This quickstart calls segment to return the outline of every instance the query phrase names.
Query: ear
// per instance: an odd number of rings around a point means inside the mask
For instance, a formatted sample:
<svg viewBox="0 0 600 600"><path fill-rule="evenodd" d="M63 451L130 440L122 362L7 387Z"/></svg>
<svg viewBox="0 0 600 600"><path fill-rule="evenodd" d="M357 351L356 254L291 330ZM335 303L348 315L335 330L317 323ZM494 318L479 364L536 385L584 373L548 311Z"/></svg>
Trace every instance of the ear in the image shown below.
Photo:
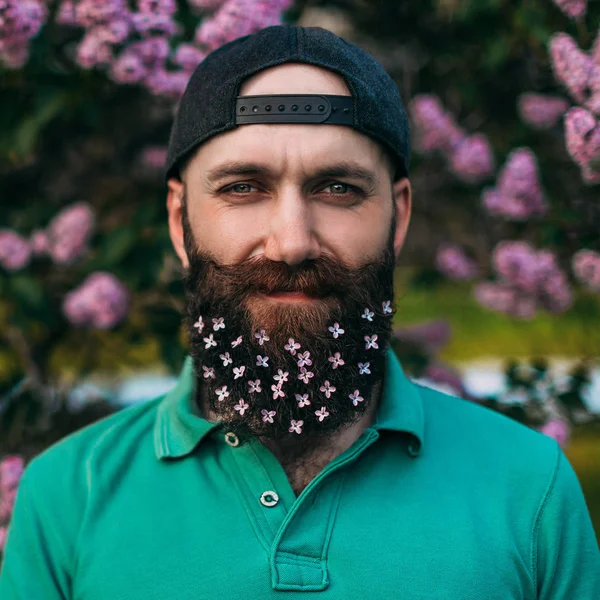
<svg viewBox="0 0 600 600"><path fill-rule="evenodd" d="M396 259L397 259L404 244L405 239L411 215L412 199L412 191L409 179L406 177L394 182L392 189L394 202L396 207L396 228L394 236L394 250Z"/></svg>
<svg viewBox="0 0 600 600"><path fill-rule="evenodd" d="M174 249L181 261L183 267L187 269L189 265L187 254L185 250L182 222L183 210L186 210L182 202L185 190L183 182L172 177L168 182L168 187L167 204L169 233Z"/></svg>

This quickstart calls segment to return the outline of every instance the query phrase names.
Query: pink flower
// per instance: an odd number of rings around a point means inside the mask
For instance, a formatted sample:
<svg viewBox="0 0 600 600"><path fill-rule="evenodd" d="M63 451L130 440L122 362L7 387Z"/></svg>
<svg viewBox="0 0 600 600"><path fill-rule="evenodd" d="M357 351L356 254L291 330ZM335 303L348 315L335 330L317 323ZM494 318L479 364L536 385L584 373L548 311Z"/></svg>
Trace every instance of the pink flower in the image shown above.
<svg viewBox="0 0 600 600"><path fill-rule="evenodd" d="M493 263L500 277L500 282L486 282L478 284L474 291L475 297L479 303L489 308L521 318L531 318L535 313L538 306L552 312L562 312L572 305L572 294L566 275L559 267L554 254L546 250L535 251L527 242L505 241L499 243L493 251Z"/></svg>
<svg viewBox="0 0 600 600"><path fill-rule="evenodd" d="M5 490L12 489L17 487L24 471L24 458L18 455L10 455L4 457L0 462L0 491Z"/></svg>
<svg viewBox="0 0 600 600"><path fill-rule="evenodd" d="M476 299L481 305L494 310L505 313L509 313L514 305L517 296L517 292L512 286L505 284L493 282L484 282L476 285L474 289L474 295Z"/></svg>
<svg viewBox="0 0 600 600"><path fill-rule="evenodd" d="M104 23L119 16L127 11L127 5L126 0L80 0L75 6L76 17L78 24L87 28Z"/></svg>
<svg viewBox="0 0 600 600"><path fill-rule="evenodd" d="M424 153L429 153L435 150L448 151L457 146L465 136L465 132L457 126L453 118L444 108L439 98L433 95L420 94L414 97L408 106L415 129L415 147Z"/></svg>
<svg viewBox="0 0 600 600"><path fill-rule="evenodd" d="M555 126L559 118L569 109L569 103L564 99L560 97L534 93L522 93L518 99L518 109L521 119L533 128L538 130L549 129Z"/></svg>
<svg viewBox="0 0 600 600"><path fill-rule="evenodd" d="M94 30L90 30L82 40L77 48L77 61L79 65L85 69L90 69L97 66L102 66L110 64L113 59L113 55L110 45L95 34Z"/></svg>
<svg viewBox="0 0 600 600"><path fill-rule="evenodd" d="M493 174L495 166L495 162L489 141L486 136L479 134L475 134L463 139L456 149L451 152L450 159L451 168L457 176L465 182L474 184L478 183Z"/></svg>
<svg viewBox="0 0 600 600"><path fill-rule="evenodd" d="M15 232L9 229L2 229L0 232L0 265L8 271L17 271L25 267L29 264L31 257L32 249L29 241Z"/></svg>
<svg viewBox="0 0 600 600"><path fill-rule="evenodd" d="M215 10L223 4L226 0L189 0L189 4L190 4L192 8L199 12L206 12Z"/></svg>
<svg viewBox="0 0 600 600"><path fill-rule="evenodd" d="M568 16L572 18L578 18L582 17L586 14L587 10L587 0L554 0L555 4Z"/></svg>
<svg viewBox="0 0 600 600"><path fill-rule="evenodd" d="M572 259L572 269L577 279L592 291L600 292L600 253L586 249L582 249L575 253Z"/></svg>
<svg viewBox="0 0 600 600"><path fill-rule="evenodd" d="M436 258L436 265L439 271L451 279L458 280L467 280L472 279L478 274L479 270L477 263L466 255L462 249L458 246L453 244L443 244L438 247Z"/></svg>
<svg viewBox="0 0 600 600"><path fill-rule="evenodd" d="M528 242L516 241L504 241L497 244L493 251L492 257L495 268L504 280L526 290L533 291L536 285L535 277L536 267L536 262L535 251Z"/></svg>
<svg viewBox="0 0 600 600"><path fill-rule="evenodd" d="M600 124L591 113L582 108L576 107L569 111L565 119L566 144L568 151L581 168L585 179L590 183L594 183L600 179Z"/></svg>
<svg viewBox="0 0 600 600"><path fill-rule="evenodd" d="M60 25L74 26L77 25L77 13L75 3L73 0L62 0L56 18L56 22Z"/></svg>
<svg viewBox="0 0 600 600"><path fill-rule="evenodd" d="M175 0L138 0L138 7L140 12L145 13L149 13L161 15L173 15L177 10L177 6Z"/></svg>
<svg viewBox="0 0 600 600"><path fill-rule="evenodd" d="M119 44L125 42L127 39L132 27L130 18L117 18L96 27L92 30L94 36L100 41L109 44Z"/></svg>
<svg viewBox="0 0 600 600"><path fill-rule="evenodd" d="M151 169L156 170L164 168L166 162L167 150L166 146L148 146L141 152L140 160L143 165Z"/></svg>
<svg viewBox="0 0 600 600"><path fill-rule="evenodd" d="M565 86L576 101L581 103L585 101L590 77L594 67L592 59L579 49L575 41L568 34L561 32L552 36L550 43L550 55L552 64L556 78Z"/></svg>
<svg viewBox="0 0 600 600"><path fill-rule="evenodd" d="M179 27L170 15L138 12L132 15L132 20L133 26L138 33L143 37L157 35L172 36L179 32Z"/></svg>
<svg viewBox="0 0 600 600"><path fill-rule="evenodd" d="M200 50L191 44L183 43L178 46L173 60L172 61L187 71L193 71L205 57L206 53Z"/></svg>
<svg viewBox="0 0 600 600"><path fill-rule="evenodd" d="M567 445L570 437L570 427L568 423L560 419L552 418L537 430L545 435L557 441L563 450Z"/></svg>
<svg viewBox="0 0 600 600"><path fill-rule="evenodd" d="M133 51L128 48L120 54L120 56L111 64L110 76L115 82L123 84L133 84L141 81L148 75L148 70L139 54Z"/></svg>
<svg viewBox="0 0 600 600"><path fill-rule="evenodd" d="M94 214L90 205L84 202L78 202L67 207L58 213L50 223L47 229L49 244L48 252L56 264L69 264L82 256L87 250L87 245L93 233L95 222Z"/></svg>
<svg viewBox="0 0 600 600"><path fill-rule="evenodd" d="M527 148L518 148L510 153L504 166L498 177L496 188L489 188L483 191L482 196L483 204L491 214L499 215L516 220L523 220L535 216L543 216L547 211L547 206L543 196L538 177L537 159L531 150Z"/></svg>
<svg viewBox="0 0 600 600"><path fill-rule="evenodd" d="M43 230L36 230L30 236L29 240L31 247L32 253L37 256L42 255L47 253L49 249L49 241L47 233Z"/></svg>
<svg viewBox="0 0 600 600"><path fill-rule="evenodd" d="M63 311L68 320L75 326L89 326L101 329L108 329L113 327L123 320L127 314L129 303L129 293L123 284L112 274L104 272L96 272L91 275L77 288L68 293L63 303Z"/></svg>

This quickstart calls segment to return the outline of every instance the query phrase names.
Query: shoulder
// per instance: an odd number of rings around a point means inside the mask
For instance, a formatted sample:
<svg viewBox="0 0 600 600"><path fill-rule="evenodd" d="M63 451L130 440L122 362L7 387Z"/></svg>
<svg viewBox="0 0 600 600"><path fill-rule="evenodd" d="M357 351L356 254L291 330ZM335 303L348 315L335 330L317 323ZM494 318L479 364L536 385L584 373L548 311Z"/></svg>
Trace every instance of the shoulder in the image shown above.
<svg viewBox="0 0 600 600"><path fill-rule="evenodd" d="M153 430L158 408L165 396L160 396L153 400L122 409L117 412L74 432L50 446L32 460L27 466L24 475L33 480L38 490L43 492L45 488L54 487L65 490L65 486L69 488L78 487L89 477L91 467L102 463L106 468L111 462L122 460L128 454L137 449L146 448L153 443ZM62 486L56 486L57 480L61 480Z"/></svg>
<svg viewBox="0 0 600 600"><path fill-rule="evenodd" d="M532 476L539 482L540 488L546 486L554 475L561 450L556 441L541 433L502 414L477 403L437 391L415 383L422 400L425 423L425 447L428 443L450 453L460 461L466 461L474 467L478 467L483 471L493 472L495 476L513 480L520 479L525 482L527 478Z"/></svg>

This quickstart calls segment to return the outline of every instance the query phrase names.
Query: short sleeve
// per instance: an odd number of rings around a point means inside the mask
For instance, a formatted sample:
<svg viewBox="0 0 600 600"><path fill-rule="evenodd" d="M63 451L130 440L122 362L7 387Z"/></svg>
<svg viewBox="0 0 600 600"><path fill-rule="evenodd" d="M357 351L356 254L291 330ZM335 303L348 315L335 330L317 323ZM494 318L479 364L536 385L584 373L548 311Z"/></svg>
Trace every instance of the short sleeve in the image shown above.
<svg viewBox="0 0 600 600"><path fill-rule="evenodd" d="M600 553L589 513L580 484L571 465L557 443L557 457L554 470L541 503L534 528L532 546L532 559L537 581L538 600L600 600Z"/></svg>
<svg viewBox="0 0 600 600"><path fill-rule="evenodd" d="M0 599L5 600L32 600L37 598L47 600L68 600L70 596L70 582L64 545L58 533L56 519L49 513L47 504L53 503L36 487L36 480L31 468L33 462L26 468L19 485L4 551L4 558L0 572Z"/></svg>

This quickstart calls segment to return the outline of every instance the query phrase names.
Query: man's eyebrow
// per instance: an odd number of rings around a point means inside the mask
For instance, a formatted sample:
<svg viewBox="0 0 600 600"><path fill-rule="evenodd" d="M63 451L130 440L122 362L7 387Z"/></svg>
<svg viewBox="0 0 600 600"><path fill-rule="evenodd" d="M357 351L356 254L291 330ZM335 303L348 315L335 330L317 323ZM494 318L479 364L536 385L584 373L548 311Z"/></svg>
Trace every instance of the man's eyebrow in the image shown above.
<svg viewBox="0 0 600 600"><path fill-rule="evenodd" d="M376 187L379 182L379 178L376 172L367 167L353 161L340 161L329 165L324 165L309 174L310 179L339 178L347 178L355 180L361 180L371 187ZM214 168L206 173L206 181L209 183L214 183L227 177L232 176L249 176L253 175L272 176L272 171L266 166L260 163L244 161L230 161Z"/></svg>

